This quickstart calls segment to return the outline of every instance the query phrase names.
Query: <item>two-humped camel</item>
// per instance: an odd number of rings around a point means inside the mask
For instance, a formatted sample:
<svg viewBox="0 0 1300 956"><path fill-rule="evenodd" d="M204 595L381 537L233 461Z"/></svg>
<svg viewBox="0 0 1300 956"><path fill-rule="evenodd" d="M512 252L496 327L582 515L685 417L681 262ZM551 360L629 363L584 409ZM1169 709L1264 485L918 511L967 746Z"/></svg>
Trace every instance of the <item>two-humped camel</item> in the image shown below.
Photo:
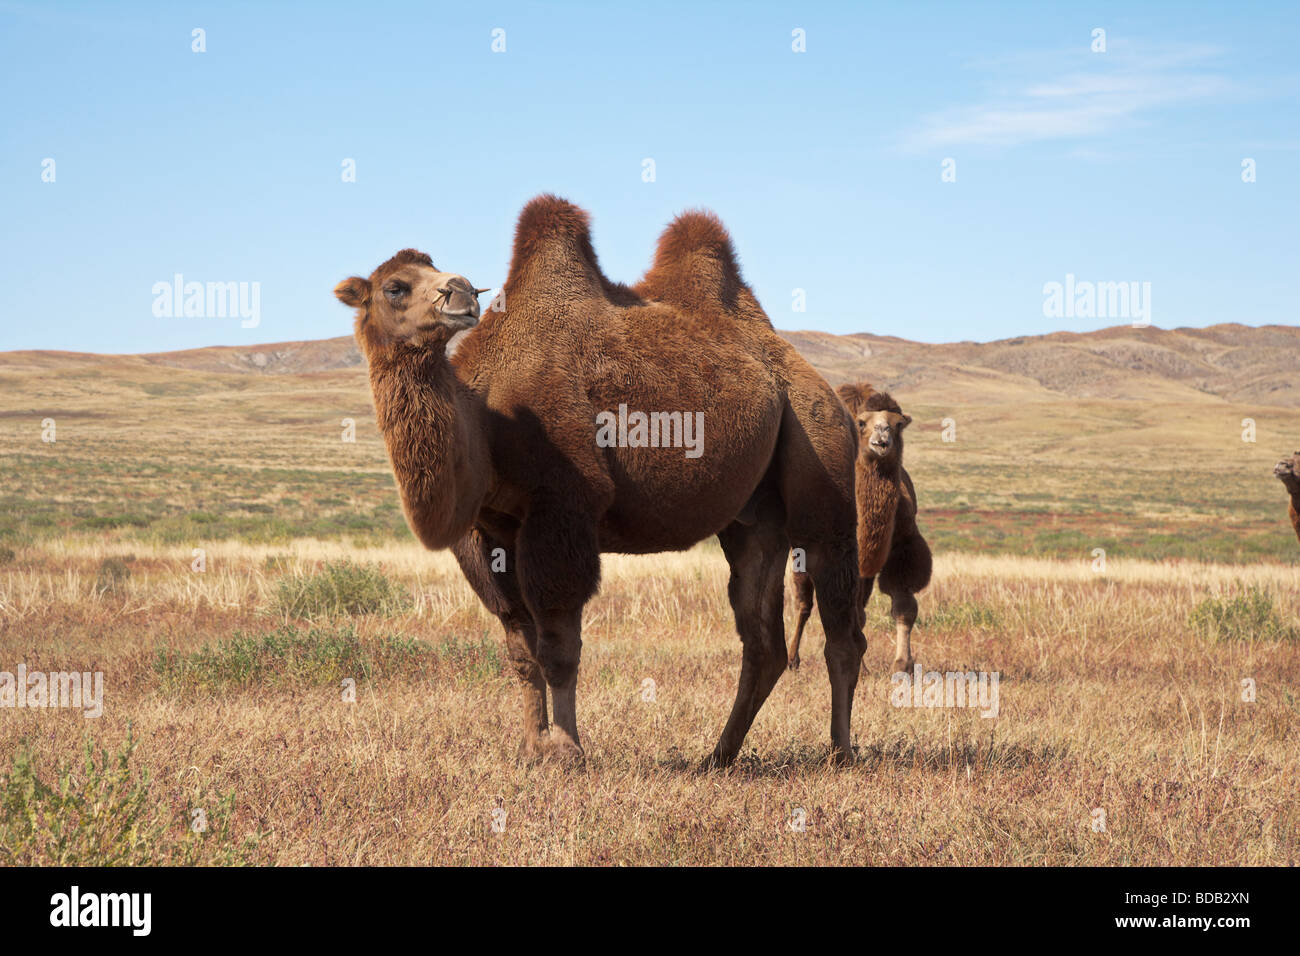
<svg viewBox="0 0 1300 956"><path fill-rule="evenodd" d="M866 382L842 385L836 391L855 420L861 436L856 469L857 528L859 571L859 605L863 619L877 577L882 591L891 597L891 615L896 623L894 672L911 670L914 663L911 651L911 635L918 611L915 595L929 584L932 571L932 553L917 525L917 499L912 480L903 465L903 432L912 420L887 392L877 392ZM794 581L798 622L789 650L789 668L798 668L800 642L814 603L813 585L806 573L795 570Z"/></svg>
<svg viewBox="0 0 1300 956"><path fill-rule="evenodd" d="M853 603L856 578L854 465L857 443L854 422L821 376L778 335L742 277L727 232L712 213L683 213L662 233L651 270L633 288L610 282L600 271L584 211L553 195L529 201L519 217L508 278L497 301L448 360L445 345L454 332L475 324L479 311L473 286L461 276L438 271L426 254L404 249L367 278L351 277L337 286L336 297L357 309L356 338L367 361L375 405L409 525L427 548L452 548L473 589L504 626L509 656L523 686L524 758L582 759L575 704L583 606L598 591L601 552L642 553L681 550L717 533L730 568L729 595L744 650L736 700L707 766L729 765L786 664L783 624L783 572L790 547L804 548L827 636L826 657L832 692L831 738L836 758L851 759L850 714L865 642ZM681 447L603 447L597 442L598 416L624 406L643 413L703 412L703 454L688 458ZM555 721L548 726L547 687Z"/></svg>

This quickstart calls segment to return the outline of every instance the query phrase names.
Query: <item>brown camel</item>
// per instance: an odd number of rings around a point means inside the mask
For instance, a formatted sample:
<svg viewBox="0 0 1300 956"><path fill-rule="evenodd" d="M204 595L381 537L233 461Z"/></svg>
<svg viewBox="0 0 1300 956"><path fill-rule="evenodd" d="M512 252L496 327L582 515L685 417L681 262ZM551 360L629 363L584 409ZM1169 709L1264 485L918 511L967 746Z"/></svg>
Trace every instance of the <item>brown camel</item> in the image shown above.
<svg viewBox="0 0 1300 956"><path fill-rule="evenodd" d="M914 663L909 644L918 609L915 595L929 584L932 571L932 554L916 523L917 501L913 483L903 464L903 432L911 420L887 393L874 391L867 383L842 385L837 392L859 426L861 438L856 468L857 522L861 621L865 619L865 609L878 574L881 590L891 597L891 613L896 625L896 652L893 671L910 671ZM806 573L795 571L794 578L798 619L788 658L789 668L799 667L799 645L814 602L813 588Z"/></svg>
<svg viewBox="0 0 1300 956"><path fill-rule="evenodd" d="M1296 451L1292 457L1278 462L1274 470L1274 475L1281 480L1290 496L1289 517L1298 539L1300 539L1300 451Z"/></svg>
<svg viewBox="0 0 1300 956"><path fill-rule="evenodd" d="M473 589L504 626L510 660L523 684L523 757L583 758L575 712L581 612L598 588L601 552L646 553L684 549L716 533L732 570L728 592L744 649L736 701L708 765L728 765L784 667L783 588L785 556L792 545L805 549L825 628L832 697L831 736L836 757L850 759L850 714L865 641L856 620L853 469L857 440L852 420L823 379L775 331L740 274L726 229L709 213L684 213L664 231L651 270L635 288L613 283L600 272L584 211L554 196L539 196L524 207L518 223L509 275L497 303L447 360L445 342L479 315L472 285L462 277L438 271L426 254L405 249L365 278L351 277L335 288L338 299L357 309L356 338L367 360L376 409L409 524L429 549L452 548ZM547 686L555 719L548 730Z"/></svg>

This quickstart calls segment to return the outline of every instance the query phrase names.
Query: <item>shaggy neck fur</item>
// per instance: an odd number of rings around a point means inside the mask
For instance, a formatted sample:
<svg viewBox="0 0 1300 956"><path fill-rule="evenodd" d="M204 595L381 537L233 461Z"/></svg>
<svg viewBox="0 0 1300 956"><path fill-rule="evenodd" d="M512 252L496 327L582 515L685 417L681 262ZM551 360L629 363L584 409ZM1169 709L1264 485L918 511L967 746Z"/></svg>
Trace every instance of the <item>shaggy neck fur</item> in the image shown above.
<svg viewBox="0 0 1300 956"><path fill-rule="evenodd" d="M880 572L889 555L900 496L902 447L900 435L895 453L886 459L877 458L864 448L860 451L856 467L856 489L858 516L859 575L863 578L872 578Z"/></svg>
<svg viewBox="0 0 1300 956"><path fill-rule="evenodd" d="M1299 540L1300 538L1300 492L1291 493L1289 512L1289 518Z"/></svg>
<svg viewBox="0 0 1300 956"><path fill-rule="evenodd" d="M430 347L380 341L377 335L363 328L356 336L367 359L378 426L384 438L409 523L420 541L430 549L446 548L461 538L471 527L486 494L489 482L483 402L459 381L446 356L443 342Z"/></svg>

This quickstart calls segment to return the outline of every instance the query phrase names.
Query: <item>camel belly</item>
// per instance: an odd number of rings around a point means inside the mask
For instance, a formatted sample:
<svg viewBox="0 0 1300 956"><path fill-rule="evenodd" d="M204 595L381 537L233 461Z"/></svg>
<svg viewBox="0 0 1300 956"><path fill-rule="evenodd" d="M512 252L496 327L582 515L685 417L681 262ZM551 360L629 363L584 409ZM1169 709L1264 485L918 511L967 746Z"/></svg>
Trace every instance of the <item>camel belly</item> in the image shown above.
<svg viewBox="0 0 1300 956"><path fill-rule="evenodd" d="M689 442L664 441L661 432L658 446L641 444L642 435L633 422L623 444L605 448L607 465L615 489L614 500L598 522L602 550L629 553L645 553L685 549L725 528L741 514L771 466L780 426L779 412L767 421L756 421L732 431L709 427L709 415L703 415L703 432L698 431L699 419L695 420Z"/></svg>

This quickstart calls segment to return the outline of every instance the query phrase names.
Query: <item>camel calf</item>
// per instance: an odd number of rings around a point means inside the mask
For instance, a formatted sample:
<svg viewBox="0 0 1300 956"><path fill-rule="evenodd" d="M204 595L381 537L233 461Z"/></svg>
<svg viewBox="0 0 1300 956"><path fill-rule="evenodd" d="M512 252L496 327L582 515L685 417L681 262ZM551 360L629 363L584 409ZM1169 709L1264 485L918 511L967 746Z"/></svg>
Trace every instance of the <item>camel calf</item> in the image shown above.
<svg viewBox="0 0 1300 956"><path fill-rule="evenodd" d="M865 624L865 610L878 575L881 590L890 596L896 631L895 671L909 671L914 663L909 642L919 606L914 595L928 585L932 571L932 554L916 523L917 501L914 486L903 465L903 431L912 420L886 392L875 392L869 384L842 385L837 393L856 421L861 436L856 466L857 527L859 570L859 624ZM798 622L788 653L788 667L798 669L801 636L814 604L813 585L806 573L796 570L794 577Z"/></svg>

